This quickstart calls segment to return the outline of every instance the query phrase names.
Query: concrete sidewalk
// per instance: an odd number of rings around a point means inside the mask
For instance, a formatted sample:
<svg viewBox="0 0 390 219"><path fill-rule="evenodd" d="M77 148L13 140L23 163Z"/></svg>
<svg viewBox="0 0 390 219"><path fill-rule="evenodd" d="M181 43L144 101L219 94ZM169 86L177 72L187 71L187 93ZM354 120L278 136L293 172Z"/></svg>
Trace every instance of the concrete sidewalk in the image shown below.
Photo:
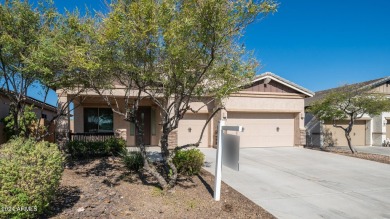
<svg viewBox="0 0 390 219"><path fill-rule="evenodd" d="M279 218L390 218L390 165L324 152L293 147L285 147L281 148L248 148L240 150L240 172L224 167L222 177L223 181L274 215ZM206 155L206 160L212 164L204 168L214 175L215 167L216 149L202 148L201 151ZM222 195L221 200L225 200Z"/></svg>

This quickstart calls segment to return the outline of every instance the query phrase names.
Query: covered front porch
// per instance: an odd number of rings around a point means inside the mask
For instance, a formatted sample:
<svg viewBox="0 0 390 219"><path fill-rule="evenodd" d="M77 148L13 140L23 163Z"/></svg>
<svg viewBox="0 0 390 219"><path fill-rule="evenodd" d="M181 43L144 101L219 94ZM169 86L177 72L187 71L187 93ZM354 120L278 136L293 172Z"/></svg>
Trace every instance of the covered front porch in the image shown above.
<svg viewBox="0 0 390 219"><path fill-rule="evenodd" d="M93 96L92 95L76 97L73 101L74 108L73 113L73 118L69 118L69 122L70 140L93 141L106 140L104 139L116 136L126 140L126 146L136 146L136 137L138 133L133 123L125 120L126 109L125 104L125 99L122 97L114 97L110 99L111 103L111 107L101 96ZM158 146L161 135L161 126L159 122L161 118L160 109L149 99L144 98L140 103L137 115L138 119L142 123L144 128L143 135L143 142L149 146ZM111 109L113 105L114 110Z"/></svg>

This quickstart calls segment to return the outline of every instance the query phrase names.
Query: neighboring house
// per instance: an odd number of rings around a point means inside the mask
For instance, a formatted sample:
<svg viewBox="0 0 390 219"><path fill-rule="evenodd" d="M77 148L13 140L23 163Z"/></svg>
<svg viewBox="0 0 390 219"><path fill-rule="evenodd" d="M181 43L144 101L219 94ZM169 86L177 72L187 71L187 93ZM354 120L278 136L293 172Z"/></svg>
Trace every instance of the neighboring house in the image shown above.
<svg viewBox="0 0 390 219"><path fill-rule="evenodd" d="M216 145L218 120L222 119L226 120L227 125L242 125L246 131L242 133L234 133L240 136L241 147L293 146L305 145L304 112L304 98L312 97L315 93L271 73L260 74L239 92L233 94L223 100L226 109L217 114L209 123L203 136L200 147L212 147ZM134 146L136 133L134 125L123 120L123 117L112 112L105 101L97 94L89 91L84 93L73 101L74 107L74 121L71 122L70 118L63 120L60 132L66 132L70 131L72 136L82 135L86 136L94 134L99 135L117 133L126 140L128 146ZM180 121L179 126L169 137L170 146L182 145L197 142L204 124L215 108L214 102L208 103L207 97L203 100L195 101L190 104L195 109L207 103L198 113L187 112L184 118ZM161 133L160 118L160 109L148 99L143 99L140 104L139 113L143 114L145 125L144 142L148 145L159 145ZM60 103L68 101L72 94L60 95L64 91L58 90ZM123 96L119 87L114 93L119 97ZM117 103L124 106L123 99Z"/></svg>
<svg viewBox="0 0 390 219"><path fill-rule="evenodd" d="M390 112L384 112L378 116L372 117L369 115L363 115L363 117L355 122L351 133L352 143L355 146L382 146L382 145L386 138L390 138ZM333 127L333 122L324 123L319 121L311 115L307 113L305 121L305 125L307 132L307 144L314 146L348 146L344 133L344 131L339 128ZM368 88L373 92L387 94L390 98L390 76L382 78L349 85L349 86L354 87ZM309 107L314 101L320 100L330 92L331 92L338 88L336 88L316 92L315 96L310 98L305 99L305 107ZM337 124L346 125L348 121L337 121Z"/></svg>
<svg viewBox="0 0 390 219"><path fill-rule="evenodd" d="M51 120L57 113L57 108L54 106L44 103L43 102L36 99L30 97L26 97L25 100L26 104L30 105L34 105L35 108L32 110L36 113L37 117L39 116L41 119L41 124L44 124ZM0 90L0 144L5 143L6 140L4 130L4 125L2 121L3 119L9 115L9 111L10 103L9 98L5 94L3 90ZM54 143L54 126L53 126L48 129L52 130L53 134L44 139ZM41 112L41 110L43 106L43 110Z"/></svg>

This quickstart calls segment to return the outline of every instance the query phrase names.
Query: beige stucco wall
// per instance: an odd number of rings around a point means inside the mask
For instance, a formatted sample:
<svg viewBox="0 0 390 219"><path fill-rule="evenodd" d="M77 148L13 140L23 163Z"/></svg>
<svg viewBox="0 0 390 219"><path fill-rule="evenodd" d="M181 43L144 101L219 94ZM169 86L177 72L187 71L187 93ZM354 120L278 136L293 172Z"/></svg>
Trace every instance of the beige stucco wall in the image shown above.
<svg viewBox="0 0 390 219"><path fill-rule="evenodd" d="M197 113L206 113L211 112L214 106L214 102L213 101L211 102L210 103L209 98L205 99L202 101L196 101L190 102L189 106L194 110L199 112ZM191 113L190 110L189 113Z"/></svg>
<svg viewBox="0 0 390 219"><path fill-rule="evenodd" d="M259 96L243 96L233 96L228 98L223 102L225 102L226 110L232 112L257 112L280 113L297 113L299 118L299 128L304 131L304 98L297 95L269 95L269 97Z"/></svg>
<svg viewBox="0 0 390 219"><path fill-rule="evenodd" d="M34 108L33 111L36 115L45 114L46 114L47 118L46 120L49 121L51 121L56 114L57 113L46 109L41 110L43 109L40 108Z"/></svg>
<svg viewBox="0 0 390 219"><path fill-rule="evenodd" d="M210 98L203 98L205 99L193 101L189 104L191 109L197 111L197 114L189 110L181 121L179 121L179 125L177 129L177 133L178 143L179 146L184 144L195 143L199 139L203 126L209 117L212 115L215 105L214 101L210 101ZM207 125L205 129L200 147L210 147L216 144L213 139L214 131L218 127L214 127L215 119L218 118L218 113L215 118L210 121ZM192 131L191 133L187 132L189 127L191 127Z"/></svg>
<svg viewBox="0 0 390 219"><path fill-rule="evenodd" d="M178 145L181 146L186 144L190 144L195 143L199 140L200 135L206 121L209 115L208 113L187 113L184 117L179 123L179 126L177 130L178 136ZM209 147L210 145L210 124L208 124L205 129L205 131L202 137L200 146L198 147Z"/></svg>
<svg viewBox="0 0 390 219"><path fill-rule="evenodd" d="M285 113L294 114L298 118L296 121L297 125L293 124L298 136L304 128L304 99L303 95L284 93L271 93L241 92L228 97L223 102L227 110L223 110L216 114L214 118L210 122L206 130L207 147L216 145L216 132L219 120L228 117L228 112L244 112L242 113L252 112ZM108 107L106 103L95 92L87 92L90 96L81 103L77 100L74 101L76 107L74 111L74 132L84 132L83 112L85 107ZM126 130L127 144L131 146L135 145L135 136L130 136L130 124L123 120L123 116L114 113L114 131L118 129ZM215 108L215 102L209 102L206 98L201 101L198 100L191 102L190 106L194 110L202 109L198 112L210 116ZM157 125L156 130L156 135L151 137L151 145L159 145L159 141L161 134L161 125ZM156 105L155 105L150 101L144 100L139 106L152 106L157 111L156 119L157 123L160 123L161 117ZM119 96L118 100L118 103L123 110L124 102ZM118 89L113 91L113 93L120 96L122 91ZM179 122L179 128L175 131L179 133L183 133L183 130L179 130L181 127ZM200 108L206 104L208 105L202 108Z"/></svg>

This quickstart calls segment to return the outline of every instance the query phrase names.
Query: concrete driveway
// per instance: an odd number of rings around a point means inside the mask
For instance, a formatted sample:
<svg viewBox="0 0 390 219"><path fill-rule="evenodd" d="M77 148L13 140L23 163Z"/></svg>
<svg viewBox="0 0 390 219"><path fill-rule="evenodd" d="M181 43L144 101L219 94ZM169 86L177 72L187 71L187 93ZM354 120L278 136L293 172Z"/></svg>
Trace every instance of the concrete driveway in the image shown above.
<svg viewBox="0 0 390 219"><path fill-rule="evenodd" d="M240 150L240 172L238 172L223 166L222 180L226 183L274 215L279 218L390 218L390 165L329 153L294 147L280 147L276 148L246 148ZM214 174L215 169L214 165L216 156L216 149L204 148L200 150L206 155L206 161L211 162L211 166L204 169Z"/></svg>
<svg viewBox="0 0 390 219"><path fill-rule="evenodd" d="M372 146L354 146L354 150L355 149L359 152L374 154L384 155L386 156L390 156L390 147L386 147ZM350 151L349 147L347 146L334 146L335 148L342 149L346 151Z"/></svg>

